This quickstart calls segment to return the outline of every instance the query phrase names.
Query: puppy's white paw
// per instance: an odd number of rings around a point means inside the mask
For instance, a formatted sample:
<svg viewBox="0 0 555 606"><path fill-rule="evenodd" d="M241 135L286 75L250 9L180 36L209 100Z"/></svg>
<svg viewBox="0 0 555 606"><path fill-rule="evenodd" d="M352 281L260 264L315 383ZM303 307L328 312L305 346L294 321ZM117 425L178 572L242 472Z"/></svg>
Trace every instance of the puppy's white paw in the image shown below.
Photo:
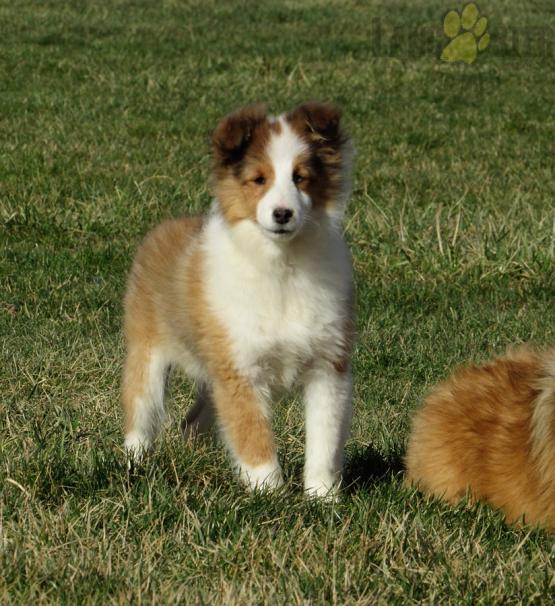
<svg viewBox="0 0 555 606"><path fill-rule="evenodd" d="M311 474L306 476L304 484L305 493L310 497L320 498L332 500L337 496L339 487L339 480L335 474L323 472L325 473Z"/></svg>
<svg viewBox="0 0 555 606"><path fill-rule="evenodd" d="M273 490L283 486L283 477L281 469L277 462L272 462L254 467L243 465L240 466L240 477L246 484L250 490Z"/></svg>
<svg viewBox="0 0 555 606"><path fill-rule="evenodd" d="M143 434L137 431L132 431L126 434L124 445L127 454L128 464L129 468L134 464L140 463L151 444L150 439Z"/></svg>

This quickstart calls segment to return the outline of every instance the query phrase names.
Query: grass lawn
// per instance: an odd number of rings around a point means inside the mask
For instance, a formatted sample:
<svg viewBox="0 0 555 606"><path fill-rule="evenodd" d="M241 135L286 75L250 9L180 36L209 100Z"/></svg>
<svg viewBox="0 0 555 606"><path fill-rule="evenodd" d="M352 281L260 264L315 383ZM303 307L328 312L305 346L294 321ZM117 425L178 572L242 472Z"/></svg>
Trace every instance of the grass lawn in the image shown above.
<svg viewBox="0 0 555 606"><path fill-rule="evenodd" d="M438 0L258 2L147 0L77 2L0 1L0 521L0 603L159 603L271 604L552 603L555 599L555 544L545 532L504 526L500 515L483 506L450 508L402 487L401 461L411 414L428 388L465 360L483 360L512 344L528 340L541 347L555 340L555 176L555 10L551 1L482 0L479 7L489 19L490 46L471 64L441 62L443 14L462 4ZM208 208L209 136L220 116L246 103L262 99L278 112L312 97L339 103L358 149L356 184L346 222L357 278L358 342L354 356L356 417L347 450L346 488L335 504L307 501L300 492L303 449L302 409L298 394L276 405L275 422L280 454L290 484L276 496L247 494L232 476L222 447L208 443L185 444L180 438L177 421L191 401L191 385L179 375L172 380L170 409L173 422L142 469L129 476L122 451L119 379L123 357L121 300L128 268L139 237L163 218Z"/></svg>

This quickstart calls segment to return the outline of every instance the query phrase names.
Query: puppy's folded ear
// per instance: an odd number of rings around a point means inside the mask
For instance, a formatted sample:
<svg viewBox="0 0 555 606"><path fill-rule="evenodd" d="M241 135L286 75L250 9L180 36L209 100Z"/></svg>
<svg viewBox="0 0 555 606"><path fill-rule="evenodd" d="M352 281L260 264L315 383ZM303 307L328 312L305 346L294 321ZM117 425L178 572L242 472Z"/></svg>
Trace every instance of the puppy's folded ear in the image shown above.
<svg viewBox="0 0 555 606"><path fill-rule="evenodd" d="M253 138L255 130L262 124L266 122L266 106L262 104L255 104L243 108L225 117L216 128L212 138L213 156L217 166L228 167L242 160Z"/></svg>
<svg viewBox="0 0 555 606"><path fill-rule="evenodd" d="M287 117L288 121L293 125L296 130L305 134L311 142L318 145L322 145L340 146L344 141L344 137L341 130L341 110L332 104L313 101L302 104L290 111Z"/></svg>

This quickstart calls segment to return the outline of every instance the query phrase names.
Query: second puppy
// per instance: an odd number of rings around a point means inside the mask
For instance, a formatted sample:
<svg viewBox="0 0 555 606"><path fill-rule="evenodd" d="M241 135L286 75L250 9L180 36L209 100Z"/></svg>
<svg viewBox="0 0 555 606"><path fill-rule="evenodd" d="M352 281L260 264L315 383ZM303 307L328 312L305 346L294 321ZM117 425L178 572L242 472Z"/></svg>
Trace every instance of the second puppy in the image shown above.
<svg viewBox="0 0 555 606"><path fill-rule="evenodd" d="M457 371L433 391L414 419L406 457L407 481L425 491L454 504L468 492L471 497L488 502L494 507L502 510L509 522L521 520L529 524L539 524L555 532L555 349L541 354L522 347L483 366L471 366Z"/></svg>

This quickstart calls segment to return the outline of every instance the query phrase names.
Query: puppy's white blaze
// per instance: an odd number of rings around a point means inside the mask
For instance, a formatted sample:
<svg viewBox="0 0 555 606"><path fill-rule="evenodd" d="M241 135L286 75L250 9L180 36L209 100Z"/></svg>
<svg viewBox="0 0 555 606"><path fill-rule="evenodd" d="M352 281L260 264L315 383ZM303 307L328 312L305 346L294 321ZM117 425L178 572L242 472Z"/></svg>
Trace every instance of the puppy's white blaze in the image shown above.
<svg viewBox="0 0 555 606"><path fill-rule="evenodd" d="M285 119L280 118L281 129L279 133L273 133L268 144L267 152L274 171L274 180L271 187L260 201L257 208L257 221L265 229L271 231L278 227L273 218L273 211L278 208L285 208L293 211L293 217L286 226L293 234L301 227L311 206L310 197L296 187L293 181L293 171L296 158L301 154L307 151L307 144L291 128Z"/></svg>
<svg viewBox="0 0 555 606"><path fill-rule="evenodd" d="M130 457L136 460L140 459L144 453L149 447L158 433L165 418L164 400L165 378L167 363L159 351L155 350L151 352L148 369L142 394L135 399L134 417L132 427L127 433L125 439L125 447Z"/></svg>
<svg viewBox="0 0 555 606"><path fill-rule="evenodd" d="M277 181L280 174L282 179L288 172L288 182L291 182L292 171L295 159L301 154L308 151L307 143L296 134L285 119L282 117L280 120L281 129L279 133L273 133L268 145L268 155L278 176Z"/></svg>
<svg viewBox="0 0 555 606"><path fill-rule="evenodd" d="M283 485L283 478L281 469L276 460L262 465L252 467L252 466L240 465L240 477L251 490L260 489L276 489Z"/></svg>

